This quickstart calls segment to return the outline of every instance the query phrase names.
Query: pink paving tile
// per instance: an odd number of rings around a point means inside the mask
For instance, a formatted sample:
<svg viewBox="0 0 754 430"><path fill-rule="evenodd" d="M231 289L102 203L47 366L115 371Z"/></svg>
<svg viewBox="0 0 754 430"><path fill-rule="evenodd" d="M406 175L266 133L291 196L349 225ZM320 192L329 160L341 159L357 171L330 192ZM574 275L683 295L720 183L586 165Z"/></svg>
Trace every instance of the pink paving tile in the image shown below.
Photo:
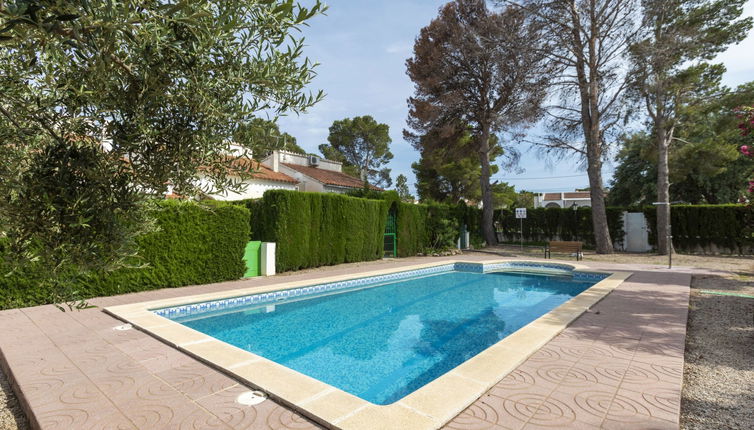
<svg viewBox="0 0 754 430"><path fill-rule="evenodd" d="M111 405L94 402L76 406L57 404L34 408L40 428L47 430L141 430L121 413L113 410Z"/></svg>
<svg viewBox="0 0 754 430"><path fill-rule="evenodd" d="M463 412L448 424L448 428L459 429L481 429L499 430L499 428L512 429L521 427L524 423L516 420L508 423L503 423L503 420L496 409L490 405L489 401L482 401L480 400L471 405Z"/></svg>
<svg viewBox="0 0 754 430"><path fill-rule="evenodd" d="M173 349L168 349L163 354L159 354L149 359L137 362L151 373L157 373L189 364L190 363L194 363L197 361L189 356Z"/></svg>
<svg viewBox="0 0 754 430"><path fill-rule="evenodd" d="M648 387L642 392L636 392L620 388L617 393L617 398L622 399L626 399L644 407L650 416L667 421L678 423L679 419L681 396L676 390L670 390L653 387Z"/></svg>
<svg viewBox="0 0 754 430"><path fill-rule="evenodd" d="M511 430L510 428L504 427L484 420L473 415L466 411L465 411L444 426L442 430Z"/></svg>
<svg viewBox="0 0 754 430"><path fill-rule="evenodd" d="M193 362L171 369L157 373L155 375L177 390L183 393L190 398L195 400L227 389L238 384L236 381L221 373L207 366L197 362Z"/></svg>
<svg viewBox="0 0 754 430"><path fill-rule="evenodd" d="M549 397L543 402L542 402L533 416L529 420L524 428L534 426L552 428L568 428L572 427L576 420L576 412L568 402L564 402L554 397Z"/></svg>
<svg viewBox="0 0 754 430"><path fill-rule="evenodd" d="M197 401L201 406L210 411L228 425L234 428L261 428L266 425L267 416L278 406L273 400L267 400L257 405L250 406L239 404L236 400L239 395L251 389L241 385L237 385L201 398Z"/></svg>
<svg viewBox="0 0 754 430"><path fill-rule="evenodd" d="M567 405L573 410L578 422L593 426L599 426L609 410L610 405L617 391L617 387L594 384L586 388L580 388L561 386L551 394L550 399L558 401L562 404Z"/></svg>
<svg viewBox="0 0 754 430"><path fill-rule="evenodd" d="M134 401L124 407L124 414L135 423L139 429L146 429L205 430L211 430L218 429L229 430L230 428L218 418L203 409L192 403Z"/></svg>
<svg viewBox="0 0 754 430"><path fill-rule="evenodd" d="M669 391L676 390L680 392L682 381L682 373L678 376L672 375L669 370L664 372L658 371L663 369L658 369L649 364L637 362L633 362L627 369L621 382L621 388L629 390L642 392L649 388L660 389Z"/></svg>
<svg viewBox="0 0 754 430"><path fill-rule="evenodd" d="M151 336L145 335L126 342L117 344L117 348L137 361L145 361L157 358L167 358L169 351L174 349Z"/></svg>
<svg viewBox="0 0 754 430"><path fill-rule="evenodd" d="M575 369L589 375L593 378L589 381L607 386L616 387L620 385L626 372L630 365L630 361L615 359L607 359L600 361L588 361L576 363ZM587 385L582 384L577 387L583 387Z"/></svg>
<svg viewBox="0 0 754 430"><path fill-rule="evenodd" d="M529 357L527 361L531 363L539 363L544 364L548 363L571 362L576 362L580 356L579 352L575 355L561 349L560 345L555 345L551 342L546 345Z"/></svg>
<svg viewBox="0 0 754 430"><path fill-rule="evenodd" d="M521 401L520 403L513 400L500 398L493 396L484 396L476 402L473 406L479 406L484 413L489 417L488 421L506 428L515 429L520 429L533 416L541 402L545 400L546 396L529 394L524 393L523 395L514 395L513 397Z"/></svg>
<svg viewBox="0 0 754 430"><path fill-rule="evenodd" d="M190 398L195 400L225 390L239 383L221 373L202 365L190 365L162 372L158 376L166 381L170 380L170 385ZM192 367L196 370L190 371L185 371L186 367ZM170 372L178 372L172 374Z"/></svg>
<svg viewBox="0 0 754 430"><path fill-rule="evenodd" d="M320 427L298 414L280 405L276 405L267 417L266 424L270 430L276 430L289 429L296 430L319 430Z"/></svg>

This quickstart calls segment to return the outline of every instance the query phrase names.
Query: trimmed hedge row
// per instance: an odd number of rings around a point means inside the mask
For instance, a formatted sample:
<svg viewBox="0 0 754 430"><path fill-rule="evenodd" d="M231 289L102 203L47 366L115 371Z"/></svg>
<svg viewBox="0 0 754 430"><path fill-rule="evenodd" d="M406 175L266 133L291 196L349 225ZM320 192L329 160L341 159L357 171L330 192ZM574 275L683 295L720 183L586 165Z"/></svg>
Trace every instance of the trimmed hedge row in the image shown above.
<svg viewBox="0 0 754 430"><path fill-rule="evenodd" d="M674 250L684 252L730 252L745 254L751 253L754 248L754 206L727 204L725 205L673 205L671 209L671 224ZM656 208L651 206L642 209L649 227L649 241L654 247L657 243L656 226Z"/></svg>
<svg viewBox="0 0 754 430"><path fill-rule="evenodd" d="M350 262L375 260L383 256L383 236L389 208L395 208L397 227L397 256L402 257L414 256L429 250L449 248L455 245L462 221L466 223L474 241L479 242L479 210L462 205L424 204L418 205L401 202L396 192L370 193L358 193L350 196L327 193L314 193L280 190L269 190L261 199L236 201L232 203L247 207L251 212L252 239L277 243L277 271L285 271Z"/></svg>
<svg viewBox="0 0 754 430"><path fill-rule="evenodd" d="M83 298L112 295L170 287L226 281L240 278L246 269L243 259L244 249L249 237L249 211L245 208L227 204L200 205L196 203L169 200L157 202L153 213L158 230L138 238L139 260L133 263L147 265L147 267L122 269L106 274L83 280L77 289ZM51 294L38 284L44 267L30 266L15 275L0 277L0 308L5 309L50 303ZM8 273L8 268L0 266L0 273Z"/></svg>
<svg viewBox="0 0 754 430"><path fill-rule="evenodd" d="M585 207L574 210L569 208L539 208L527 210L527 218L523 220L523 241L528 242L543 242L551 240L576 241L582 241L588 247L595 247L592 220L592 213L591 208ZM521 220L515 218L515 211L510 209L495 211L494 219L497 225L497 231L502 232L504 241L519 241L521 236ZM607 208L608 225L613 243L622 243L624 236L622 217L623 208Z"/></svg>
<svg viewBox="0 0 754 430"><path fill-rule="evenodd" d="M329 193L315 193L281 190L269 190L259 201L238 201L252 210L253 239L269 242L276 242L276 265L278 272L350 262L374 260L382 257L383 239L389 202L378 200L365 199Z"/></svg>

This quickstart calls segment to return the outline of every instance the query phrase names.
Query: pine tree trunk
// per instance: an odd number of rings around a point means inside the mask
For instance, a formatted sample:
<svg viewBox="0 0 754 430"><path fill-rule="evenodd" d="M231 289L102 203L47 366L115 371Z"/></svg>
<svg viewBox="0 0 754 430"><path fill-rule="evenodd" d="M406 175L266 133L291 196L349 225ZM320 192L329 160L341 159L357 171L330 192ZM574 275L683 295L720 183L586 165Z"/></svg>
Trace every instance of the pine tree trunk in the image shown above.
<svg viewBox="0 0 754 430"><path fill-rule="evenodd" d="M586 40L586 47L583 43L582 34L584 29L579 19L576 2L572 0L569 4L573 26L572 30L574 45L580 54L576 56L576 70L581 106L581 117L582 129L584 134L591 202L593 231L597 254L610 254L614 252L609 232L602 179L602 150L601 115L599 99L600 89L600 76L598 63L598 33L595 21L591 19L589 35ZM589 52L584 54L584 48Z"/></svg>
<svg viewBox="0 0 754 430"><path fill-rule="evenodd" d="M494 229L494 211L490 181L490 167L489 154L490 150L489 141L490 134L488 125L482 125L483 130L479 138L479 150L481 169L481 173L480 180L483 206L482 215L482 233L487 246L497 245L497 241Z"/></svg>
<svg viewBox="0 0 754 430"><path fill-rule="evenodd" d="M588 157L588 163L587 170L590 186L590 190L593 230L597 254L610 254L614 252L613 247L609 232L606 212L606 208L604 190L602 184L602 161L600 155L593 155Z"/></svg>
<svg viewBox="0 0 754 430"><path fill-rule="evenodd" d="M657 223L657 250L660 255L667 255L671 246L668 240L670 225L670 221L669 170L668 160L669 144L669 139L668 132L661 126L656 126L656 135L658 154L657 177L657 203L656 207Z"/></svg>

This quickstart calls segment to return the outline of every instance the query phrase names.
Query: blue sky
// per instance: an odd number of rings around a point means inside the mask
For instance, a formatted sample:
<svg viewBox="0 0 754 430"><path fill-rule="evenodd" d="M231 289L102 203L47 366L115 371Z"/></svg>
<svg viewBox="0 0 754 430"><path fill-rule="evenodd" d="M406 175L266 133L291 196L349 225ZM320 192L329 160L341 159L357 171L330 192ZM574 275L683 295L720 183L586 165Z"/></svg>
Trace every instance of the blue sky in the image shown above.
<svg viewBox="0 0 754 430"><path fill-rule="evenodd" d="M279 119L280 129L296 137L299 144L309 152L318 153L317 145L327 142L328 128L335 120L362 115L371 115L378 121L389 125L392 140L391 149L395 157L390 164L393 178L402 173L409 178L409 183L413 185L415 179L410 164L418 160L419 155L402 137L407 115L406 99L413 94L413 87L405 72L405 60L411 56L414 40L420 29L428 24L445 1L429 0L388 0L378 1L330 0L326 16L315 17L303 31L306 40L305 55L320 64L310 89L325 91L327 97L305 114L283 117ZM500 172L496 178L514 185L516 189L564 191L589 185L586 176L576 159L556 160L543 160L529 147L521 146L523 172L519 174ZM737 85L754 79L754 33L743 42L731 48L718 58L729 68L724 80L727 85ZM754 0L747 2L745 14L754 17ZM608 163L604 169L605 181L609 180L614 166Z"/></svg>

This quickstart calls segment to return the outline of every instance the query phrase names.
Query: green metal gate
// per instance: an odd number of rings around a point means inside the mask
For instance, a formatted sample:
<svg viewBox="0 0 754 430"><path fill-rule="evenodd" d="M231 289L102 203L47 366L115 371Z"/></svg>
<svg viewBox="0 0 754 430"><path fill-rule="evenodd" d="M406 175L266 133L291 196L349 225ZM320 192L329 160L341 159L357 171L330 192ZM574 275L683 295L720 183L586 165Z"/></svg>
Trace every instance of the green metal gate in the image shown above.
<svg viewBox="0 0 754 430"><path fill-rule="evenodd" d="M388 213L384 236L383 258L392 257L397 257L397 215L395 206L392 206Z"/></svg>

